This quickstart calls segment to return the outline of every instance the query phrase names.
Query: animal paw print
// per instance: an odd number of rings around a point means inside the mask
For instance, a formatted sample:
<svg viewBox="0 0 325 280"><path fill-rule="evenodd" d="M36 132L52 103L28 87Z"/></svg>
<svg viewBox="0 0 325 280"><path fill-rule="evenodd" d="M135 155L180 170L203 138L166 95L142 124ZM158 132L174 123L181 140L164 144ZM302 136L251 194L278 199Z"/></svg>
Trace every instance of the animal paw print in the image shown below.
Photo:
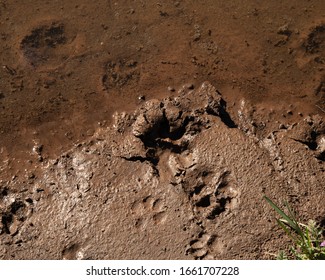
<svg viewBox="0 0 325 280"><path fill-rule="evenodd" d="M147 196L141 200L135 201L131 207L131 212L135 219L135 227L144 229L149 226L158 225L165 222L167 218L166 209L162 199L156 199L151 196Z"/></svg>
<svg viewBox="0 0 325 280"><path fill-rule="evenodd" d="M209 250L210 245L214 242L215 238L215 236L204 232L201 232L198 237L198 238L191 240L191 241L186 251L186 255L190 254L196 259L212 259L212 257L209 253L210 249Z"/></svg>
<svg viewBox="0 0 325 280"><path fill-rule="evenodd" d="M196 188L196 192L194 193L192 198L194 203L194 210L198 213L196 214L202 215L209 220L213 220L220 215L225 212L227 212L235 207L237 203L238 191L233 187L235 182L231 175L229 171L224 171L216 177L216 180L207 184L203 182Z"/></svg>
<svg viewBox="0 0 325 280"><path fill-rule="evenodd" d="M311 54L315 54L320 53L323 51L325 43L325 23L321 23L317 25L312 27L309 32L302 45L306 53Z"/></svg>

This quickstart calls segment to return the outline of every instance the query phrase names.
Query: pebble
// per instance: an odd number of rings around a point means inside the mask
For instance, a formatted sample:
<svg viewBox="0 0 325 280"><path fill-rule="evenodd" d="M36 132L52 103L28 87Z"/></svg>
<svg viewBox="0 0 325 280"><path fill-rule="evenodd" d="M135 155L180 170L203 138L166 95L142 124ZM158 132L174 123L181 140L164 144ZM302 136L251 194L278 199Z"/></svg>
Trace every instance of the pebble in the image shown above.
<svg viewBox="0 0 325 280"><path fill-rule="evenodd" d="M189 83L185 85L187 88L188 89L194 89L194 85L191 83Z"/></svg>
<svg viewBox="0 0 325 280"><path fill-rule="evenodd" d="M41 153L43 149L43 145L36 145L33 147L33 151L38 155L41 155Z"/></svg>
<svg viewBox="0 0 325 280"><path fill-rule="evenodd" d="M283 35L290 36L292 32L289 28L289 26L290 25L286 24L282 26L278 29L277 33Z"/></svg>
<svg viewBox="0 0 325 280"><path fill-rule="evenodd" d="M167 91L174 92L175 90L175 88L174 88L170 86L169 85L167 89L169 90Z"/></svg>

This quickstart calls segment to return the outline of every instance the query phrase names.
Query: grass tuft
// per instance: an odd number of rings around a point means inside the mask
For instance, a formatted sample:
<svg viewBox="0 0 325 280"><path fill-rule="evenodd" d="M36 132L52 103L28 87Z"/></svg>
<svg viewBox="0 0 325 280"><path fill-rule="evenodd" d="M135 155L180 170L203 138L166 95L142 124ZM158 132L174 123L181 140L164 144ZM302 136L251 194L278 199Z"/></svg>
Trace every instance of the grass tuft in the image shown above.
<svg viewBox="0 0 325 280"><path fill-rule="evenodd" d="M287 213L275 204L271 199L264 195L264 198L270 205L282 218L276 220L278 224L286 233L292 240L295 244L290 249L289 254L282 252L278 253L277 259L282 260L291 258L297 260L325 260L325 241L322 242L323 235L323 231L321 227L317 225L315 221L311 220L306 224L299 223L292 210L287 202L284 203Z"/></svg>

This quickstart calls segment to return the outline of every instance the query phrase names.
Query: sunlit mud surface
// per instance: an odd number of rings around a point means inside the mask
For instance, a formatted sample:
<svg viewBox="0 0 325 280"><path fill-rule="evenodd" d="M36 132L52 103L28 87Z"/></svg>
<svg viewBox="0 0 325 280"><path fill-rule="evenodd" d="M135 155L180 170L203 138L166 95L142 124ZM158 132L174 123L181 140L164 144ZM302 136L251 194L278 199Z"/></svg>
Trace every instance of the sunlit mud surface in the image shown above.
<svg viewBox="0 0 325 280"><path fill-rule="evenodd" d="M281 249L287 248L290 242L276 224L271 210L262 197L266 195L278 202L288 200L303 222L313 219L325 225L324 192L325 129L325 1L266 1L257 5L255 1L154 1L13 1L0 0L0 218L0 259L269 259Z"/></svg>

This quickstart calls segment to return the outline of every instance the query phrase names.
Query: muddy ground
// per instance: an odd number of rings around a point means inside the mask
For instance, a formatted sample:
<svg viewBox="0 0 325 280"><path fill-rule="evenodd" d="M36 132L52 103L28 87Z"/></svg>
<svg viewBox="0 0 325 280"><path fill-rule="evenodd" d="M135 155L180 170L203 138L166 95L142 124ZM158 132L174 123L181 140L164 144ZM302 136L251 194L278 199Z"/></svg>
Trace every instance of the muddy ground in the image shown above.
<svg viewBox="0 0 325 280"><path fill-rule="evenodd" d="M0 238L0 259L271 259L279 250L289 247L290 241L276 225L273 212L262 198L265 194L279 203L288 200L303 222L313 219L325 226L324 189L325 125L325 5L323 0L297 1L103 1L36 1L0 0L0 7Z"/></svg>

